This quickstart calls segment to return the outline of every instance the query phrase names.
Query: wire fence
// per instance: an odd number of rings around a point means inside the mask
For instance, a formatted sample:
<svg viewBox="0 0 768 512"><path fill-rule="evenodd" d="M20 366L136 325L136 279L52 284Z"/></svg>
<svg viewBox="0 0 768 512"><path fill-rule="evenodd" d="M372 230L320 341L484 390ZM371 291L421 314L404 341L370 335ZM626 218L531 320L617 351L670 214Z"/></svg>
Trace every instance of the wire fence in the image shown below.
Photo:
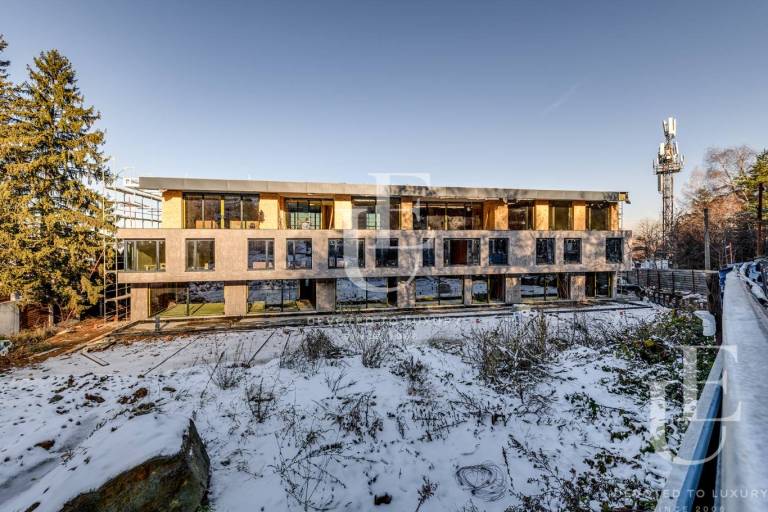
<svg viewBox="0 0 768 512"><path fill-rule="evenodd" d="M710 291L708 287L708 279L717 279L717 272L713 271L674 269L635 269L628 271L624 271L620 273L625 285L638 286L645 289L683 295L688 294L696 294L707 296Z"/></svg>

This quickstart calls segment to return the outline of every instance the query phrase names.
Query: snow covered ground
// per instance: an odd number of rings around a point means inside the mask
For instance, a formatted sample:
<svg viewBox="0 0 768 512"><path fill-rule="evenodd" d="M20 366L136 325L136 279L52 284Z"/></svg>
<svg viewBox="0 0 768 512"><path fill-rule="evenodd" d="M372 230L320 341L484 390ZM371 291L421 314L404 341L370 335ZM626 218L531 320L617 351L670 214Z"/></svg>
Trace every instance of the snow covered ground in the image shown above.
<svg viewBox="0 0 768 512"><path fill-rule="evenodd" d="M479 378L478 369L462 347L468 340L504 320L496 317L464 317L367 326L368 341L383 333L397 341L378 368L365 367L355 349L315 361L289 364L285 354L316 327L206 334L120 345L95 354L109 365L101 366L77 353L0 376L2 409L0 413L0 511L24 511L35 499L47 505L37 482L85 460L95 441L109 444L110 432L140 422L149 430L193 418L211 459L210 509L220 512L263 510L371 510L377 498L383 510L453 511L458 510L543 510L570 507L575 494L596 496L585 508L599 510L599 497L610 496L613 501L643 496L651 500L663 485L668 463L650 448L647 399L636 389L647 371L607 350L582 344L559 349L542 374L527 383L503 386ZM549 329L574 330L573 324L592 326L629 324L659 315L659 308L547 315ZM357 328L323 327L332 343L345 349ZM124 468L119 460L100 462L100 475L115 475ZM68 484L69 494L85 491L94 483L73 478ZM506 321L523 324L537 320L536 313L522 312ZM671 420L671 439L680 437Z"/></svg>

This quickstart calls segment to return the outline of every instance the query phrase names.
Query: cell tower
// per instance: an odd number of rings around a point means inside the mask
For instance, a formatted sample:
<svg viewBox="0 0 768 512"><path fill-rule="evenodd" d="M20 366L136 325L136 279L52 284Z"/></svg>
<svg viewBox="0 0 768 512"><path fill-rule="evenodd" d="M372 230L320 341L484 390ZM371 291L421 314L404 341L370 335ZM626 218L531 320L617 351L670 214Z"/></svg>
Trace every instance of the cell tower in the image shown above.
<svg viewBox="0 0 768 512"><path fill-rule="evenodd" d="M662 196L662 248L663 254L659 255L663 259L669 260L669 242L674 220L674 198L673 194L674 180L674 174L680 172L684 164L684 157L679 153L676 138L676 118L670 117L662 122L665 142L660 143L657 156L653 164L654 171L657 177L659 192Z"/></svg>

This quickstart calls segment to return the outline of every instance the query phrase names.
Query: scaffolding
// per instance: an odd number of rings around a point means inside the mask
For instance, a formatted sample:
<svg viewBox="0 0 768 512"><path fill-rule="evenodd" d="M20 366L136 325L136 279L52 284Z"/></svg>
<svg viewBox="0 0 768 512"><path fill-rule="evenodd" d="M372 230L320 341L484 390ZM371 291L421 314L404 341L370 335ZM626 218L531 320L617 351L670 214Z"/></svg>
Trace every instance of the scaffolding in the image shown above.
<svg viewBox="0 0 768 512"><path fill-rule="evenodd" d="M138 184L126 177L122 185L103 184L103 194L106 199L104 211L105 220L110 220L117 229L134 228L159 228L161 223L161 205L162 198L158 192L138 189ZM106 263L103 266L103 317L105 322L127 320L130 315L130 284L118 283L118 272L123 269L123 249L117 237L117 233L114 231L104 235L102 261Z"/></svg>

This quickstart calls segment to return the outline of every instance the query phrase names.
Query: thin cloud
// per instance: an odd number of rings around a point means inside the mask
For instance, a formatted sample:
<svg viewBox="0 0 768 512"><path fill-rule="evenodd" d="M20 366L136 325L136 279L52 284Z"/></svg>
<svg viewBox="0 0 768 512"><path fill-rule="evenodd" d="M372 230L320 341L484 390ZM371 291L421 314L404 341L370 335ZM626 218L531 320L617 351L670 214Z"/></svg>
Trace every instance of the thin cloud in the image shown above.
<svg viewBox="0 0 768 512"><path fill-rule="evenodd" d="M552 103L547 106L542 112L543 115L546 115L558 109L570 99L571 97L582 84L582 82L577 82L572 86L563 94Z"/></svg>

